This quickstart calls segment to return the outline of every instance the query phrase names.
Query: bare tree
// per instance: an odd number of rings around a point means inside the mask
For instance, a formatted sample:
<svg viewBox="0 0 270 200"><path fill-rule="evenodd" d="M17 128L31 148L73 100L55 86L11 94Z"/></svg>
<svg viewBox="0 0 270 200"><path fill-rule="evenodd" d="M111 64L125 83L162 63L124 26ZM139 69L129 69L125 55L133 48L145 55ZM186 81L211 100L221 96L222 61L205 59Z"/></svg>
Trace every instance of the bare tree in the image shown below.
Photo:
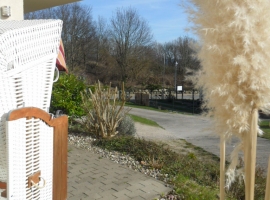
<svg viewBox="0 0 270 200"><path fill-rule="evenodd" d="M100 81L105 84L111 84L109 83L115 84L115 82L119 83L119 76L117 76L116 68L115 70L116 62L112 55L113 55L113 51L111 51L111 45L108 36L108 25L106 21L103 17L99 16L98 19L95 24L96 33L95 40L95 46L94 51L92 55L91 62L88 62L86 67L86 71L87 75L91 80L92 84L94 82Z"/></svg>
<svg viewBox="0 0 270 200"><path fill-rule="evenodd" d="M29 19L48 19L50 18L55 19L59 19L63 20L62 39L65 46L66 60L69 67L73 70L75 66L80 66L85 68L86 64L91 58L94 49L95 29L94 23L92 19L91 7L79 4L80 3L75 3L71 4L68 4L49 9L42 10L36 12L28 13L25 17Z"/></svg>
<svg viewBox="0 0 270 200"><path fill-rule="evenodd" d="M151 52L151 57L152 63L149 69L148 73L150 76L147 84L151 84L153 85L158 84L163 86L164 87L167 85L165 84L169 82L168 81L166 78L166 75L168 75L168 54L167 56L168 51L166 51L165 46L165 45L156 42L152 45Z"/></svg>
<svg viewBox="0 0 270 200"><path fill-rule="evenodd" d="M96 25L96 62L103 61L105 58L102 56L104 55L108 54L103 51L105 51L109 52L109 48L108 35L107 23L105 19L100 16L99 15Z"/></svg>
<svg viewBox="0 0 270 200"><path fill-rule="evenodd" d="M189 84L185 81L187 72L188 72L188 74L198 71L200 67L200 63L196 56L196 49L193 47L196 42L194 39L186 37L180 37L177 39L169 42L162 45L163 49L163 56L165 56L164 61L166 65L166 75L169 75L172 80L176 77L176 81L178 84L180 80L182 84L183 85L187 86ZM176 67L176 63L177 61L178 65ZM160 54L159 57L161 56Z"/></svg>
<svg viewBox="0 0 270 200"><path fill-rule="evenodd" d="M135 9L131 8L126 9L122 8L117 10L114 16L112 17L111 22L110 37L115 58L119 67L122 81L126 82L129 77L129 70L135 67L134 62L136 60L140 60L145 51L145 47L149 46L152 41L152 36L151 31L146 21L140 17Z"/></svg>
<svg viewBox="0 0 270 200"><path fill-rule="evenodd" d="M83 66L85 69L87 61L91 59L90 55L93 51L94 45L95 29L91 13L91 7L86 6L82 6L82 5L78 3L69 4L57 7L58 18L62 19L64 22L63 33L62 38L67 48L66 49L67 59L72 69L76 66Z"/></svg>
<svg viewBox="0 0 270 200"><path fill-rule="evenodd" d="M178 54L178 58L177 59L179 63L179 66L186 70L187 68L195 70L199 68L200 67L199 62L199 61L196 56L197 51L196 53L194 46L196 43L196 41L194 39L186 37L182 38L183 37L179 37L178 39L174 41L174 43L177 47Z"/></svg>

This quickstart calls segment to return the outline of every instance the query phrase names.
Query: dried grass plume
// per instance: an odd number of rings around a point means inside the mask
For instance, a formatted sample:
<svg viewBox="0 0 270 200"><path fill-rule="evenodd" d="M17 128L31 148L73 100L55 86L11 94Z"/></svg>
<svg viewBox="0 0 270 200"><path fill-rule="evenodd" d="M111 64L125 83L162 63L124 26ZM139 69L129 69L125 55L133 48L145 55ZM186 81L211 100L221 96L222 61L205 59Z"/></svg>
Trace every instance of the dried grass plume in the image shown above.
<svg viewBox="0 0 270 200"><path fill-rule="evenodd" d="M249 133L250 126L249 121L252 110L255 108L269 114L270 85L270 0L189 0L193 3L188 10L191 21L196 25L192 28L200 37L200 41L202 45L198 56L201 62L203 68L202 73L199 79L199 85L203 87L205 101L215 122L215 132L223 136L228 139L234 136L238 137L242 141L245 135ZM228 172L228 185L233 180L238 159L238 153L243 150L243 143L241 141L232 154L232 162Z"/></svg>

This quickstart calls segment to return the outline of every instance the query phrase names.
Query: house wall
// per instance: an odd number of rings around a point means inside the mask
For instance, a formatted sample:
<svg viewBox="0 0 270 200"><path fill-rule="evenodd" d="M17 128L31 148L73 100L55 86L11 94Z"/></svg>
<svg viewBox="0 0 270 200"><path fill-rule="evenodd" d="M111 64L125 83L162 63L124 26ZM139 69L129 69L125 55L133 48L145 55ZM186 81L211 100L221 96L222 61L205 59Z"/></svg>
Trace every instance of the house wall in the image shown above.
<svg viewBox="0 0 270 200"><path fill-rule="evenodd" d="M23 0L0 0L0 20L23 20L24 18L24 14ZM11 16L9 17L3 17L1 14L1 7L3 6L10 6L11 8Z"/></svg>

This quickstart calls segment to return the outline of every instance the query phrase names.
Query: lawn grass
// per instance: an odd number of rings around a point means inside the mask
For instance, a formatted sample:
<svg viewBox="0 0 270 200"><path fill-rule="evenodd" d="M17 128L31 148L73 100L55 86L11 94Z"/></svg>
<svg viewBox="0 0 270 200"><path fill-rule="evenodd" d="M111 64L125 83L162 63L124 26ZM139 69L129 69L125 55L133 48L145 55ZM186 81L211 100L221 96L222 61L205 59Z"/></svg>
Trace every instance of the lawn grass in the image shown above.
<svg viewBox="0 0 270 200"><path fill-rule="evenodd" d="M260 124L259 123L261 129L264 133L261 137L266 139L270 139L270 132L269 121L261 121Z"/></svg>
<svg viewBox="0 0 270 200"><path fill-rule="evenodd" d="M138 161L140 162L147 163L147 167L152 168L158 167L165 176L160 176L159 179L168 183L174 186L174 190L173 194L178 194L178 199L207 200L211 200L218 199L219 191L219 159L213 158L213 156L205 153L201 154L201 151L196 149L191 153L177 153L169 149L166 145L161 143L159 144L152 141L149 141L132 137L123 136L121 137L115 137L105 140L96 140L94 145L107 149L111 151L113 150L128 154ZM232 200L245 199L244 184L238 179L226 193L227 198ZM264 193L266 182L264 175L258 169L256 172L256 182L255 193L256 199L264 199Z"/></svg>
<svg viewBox="0 0 270 200"><path fill-rule="evenodd" d="M132 119L134 122L138 122L143 124L151 126L163 128L161 126L154 121L153 121L149 119L134 115L130 114L128 114Z"/></svg>
<svg viewBox="0 0 270 200"><path fill-rule="evenodd" d="M182 198L198 200L206 200L217 199L217 196L219 192L218 188L215 188L206 186L199 184L195 181L192 180L188 177L181 175L183 174L178 174L176 177L175 181L176 185L176 192L177 194L181 194Z"/></svg>

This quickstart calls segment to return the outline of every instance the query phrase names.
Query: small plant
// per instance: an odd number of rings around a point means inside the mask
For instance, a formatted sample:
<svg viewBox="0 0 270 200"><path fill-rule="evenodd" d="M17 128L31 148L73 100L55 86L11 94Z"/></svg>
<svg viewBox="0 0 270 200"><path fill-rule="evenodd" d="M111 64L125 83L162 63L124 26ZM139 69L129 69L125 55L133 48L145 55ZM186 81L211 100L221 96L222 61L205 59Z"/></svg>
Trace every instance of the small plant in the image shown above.
<svg viewBox="0 0 270 200"><path fill-rule="evenodd" d="M188 155L189 158L192 159L196 159L196 155L192 152L191 151Z"/></svg>
<svg viewBox="0 0 270 200"><path fill-rule="evenodd" d="M123 117L122 120L121 120L119 125L116 130L117 130L119 135L126 135L133 136L136 134L136 130L135 127L134 122L130 116L123 113L122 112Z"/></svg>
<svg viewBox="0 0 270 200"><path fill-rule="evenodd" d="M149 161L149 165L151 168L158 169L162 169L162 168L164 164L164 162L158 158L157 159L153 158L156 156L152 156L152 159L149 155L149 159L148 163Z"/></svg>
<svg viewBox="0 0 270 200"><path fill-rule="evenodd" d="M77 122L79 121L75 119L71 121L72 122L68 124L68 128L69 132L72 132L81 133L85 132L84 128L81 123Z"/></svg>
<svg viewBox="0 0 270 200"><path fill-rule="evenodd" d="M83 104L82 105L86 114L82 119L81 123L85 126L88 132L95 134L96 137L101 138L106 138L115 136L118 133L117 129L123 117L129 110L124 110L125 98L125 93L123 92L121 100L117 100L117 96L118 88L111 89L110 85L107 89L102 88L99 81L95 88L94 94L90 89L88 93L84 92L82 95ZM122 85L122 92L124 89L124 85Z"/></svg>

